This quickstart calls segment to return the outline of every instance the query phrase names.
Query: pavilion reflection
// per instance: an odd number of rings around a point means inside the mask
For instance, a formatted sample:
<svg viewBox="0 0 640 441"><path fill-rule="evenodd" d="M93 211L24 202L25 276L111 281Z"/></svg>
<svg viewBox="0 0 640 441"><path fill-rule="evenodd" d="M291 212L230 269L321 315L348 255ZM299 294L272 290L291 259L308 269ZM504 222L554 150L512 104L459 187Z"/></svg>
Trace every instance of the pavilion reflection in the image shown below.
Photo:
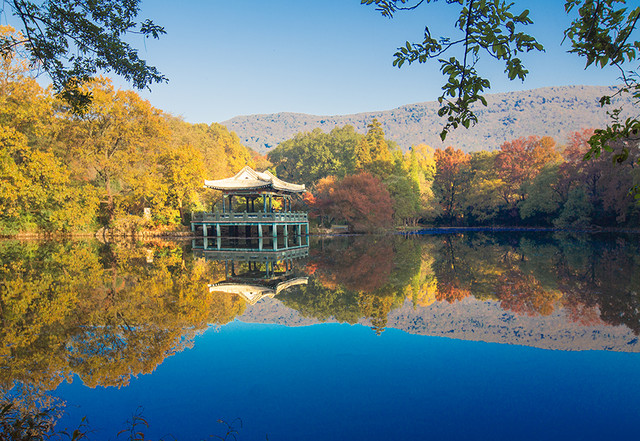
<svg viewBox="0 0 640 441"><path fill-rule="evenodd" d="M240 248L230 249L216 249L206 248L206 241L202 248L194 247L193 252L195 257L200 257L210 261L216 261L224 264L224 279L208 285L210 292L237 294L252 306L264 298L272 298L292 286L304 285L308 284L308 277L300 276L296 262L307 257L309 253L309 246L296 246L275 251L251 247L253 240L246 240L242 243L250 246L245 249Z"/></svg>

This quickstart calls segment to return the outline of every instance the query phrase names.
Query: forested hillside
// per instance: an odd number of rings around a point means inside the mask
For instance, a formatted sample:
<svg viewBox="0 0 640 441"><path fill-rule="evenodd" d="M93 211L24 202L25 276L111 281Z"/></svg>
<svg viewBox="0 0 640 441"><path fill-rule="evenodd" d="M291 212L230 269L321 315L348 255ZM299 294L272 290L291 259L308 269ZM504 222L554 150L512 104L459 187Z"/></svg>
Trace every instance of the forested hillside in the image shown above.
<svg viewBox="0 0 640 441"><path fill-rule="evenodd" d="M493 151L483 150L467 153L458 147L436 148L423 144L415 145L403 153L394 142L388 139L379 122L375 118L368 126L366 135L358 134L351 125L325 133L320 129L298 134L270 151L268 157L280 178L306 184L312 194L305 195L307 204L321 225L348 224L352 231L368 231L398 225L427 224L469 226L491 225L506 226L602 227L637 226L640 219L640 208L633 196L640 183L640 173L636 163L639 152L631 152L628 160L619 164L611 160L620 146L611 144L613 152L605 152L598 158L585 161L593 128L572 132L568 142L561 144L552 137L526 136L509 139Z"/></svg>
<svg viewBox="0 0 640 441"><path fill-rule="evenodd" d="M238 116L222 123L230 130L237 133L244 145L263 153L299 132L320 128L324 131L350 124L360 133L365 133L367 126L374 117L380 122L387 138L397 143L404 152L411 146L423 143L436 147L456 146L466 152L498 149L502 143L523 136L551 136L560 144L566 143L572 132L591 127L604 127L609 121L605 110L600 107L599 100L602 95L612 95L614 88L590 86L565 86L544 88L534 90L487 95L488 107L479 106L474 109L480 122L468 130L462 129L449 132L445 143L441 142L439 134L445 121L436 115L440 105L436 101L406 105L392 110L337 116L320 116L290 113L263 115ZM633 109L630 103L625 109Z"/></svg>

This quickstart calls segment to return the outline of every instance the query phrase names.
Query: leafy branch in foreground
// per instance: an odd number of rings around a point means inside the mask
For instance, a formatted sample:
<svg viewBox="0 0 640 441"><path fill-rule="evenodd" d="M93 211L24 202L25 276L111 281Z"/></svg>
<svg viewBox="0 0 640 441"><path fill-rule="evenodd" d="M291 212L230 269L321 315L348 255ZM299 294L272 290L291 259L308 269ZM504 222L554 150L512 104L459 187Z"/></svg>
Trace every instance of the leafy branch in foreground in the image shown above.
<svg viewBox="0 0 640 441"><path fill-rule="evenodd" d="M79 2L75 0L46 0L42 1L6 0L0 7L0 12L5 13L7 8L18 21L21 34L4 36L0 40L0 54L4 57L18 47L24 47L33 68L43 69L51 78L55 90L79 112L91 102L91 96L78 87L100 72L113 72L122 77L139 89L147 88L152 84L166 81L165 77L155 68L139 57L138 51L123 40L126 35L137 34L146 38L151 37L156 38L165 33L164 29L147 19L136 23L140 0L100 0Z"/></svg>
<svg viewBox="0 0 640 441"><path fill-rule="evenodd" d="M638 24L640 17L640 6L633 8L627 8L624 0L566 0L565 7L567 14L578 12L564 35L571 43L570 52L586 58L586 67L593 65L601 67L614 67L618 69L623 84L613 96L603 96L600 101L601 106L611 105L611 99L616 96L630 94L635 109L640 105L640 85L638 71L626 70L627 63L636 62L640 49L640 41L636 40ZM632 150L638 150L640 142L640 117L636 115L625 119L621 118L622 108L615 108L607 113L611 116L611 124L603 129L597 129L589 141L590 149L584 159L598 158L602 151L614 152L613 161L619 163L626 161ZM637 185L633 190L638 195Z"/></svg>
<svg viewBox="0 0 640 441"><path fill-rule="evenodd" d="M484 90L490 88L489 80L480 76L475 67L481 55L489 56L505 64L505 72L510 80L518 79L523 80L528 73L518 55L532 51L544 51L542 45L532 36L520 31L519 28L532 23L528 9L516 14L513 10L513 3L496 0L445 0L448 4L460 7L459 15L454 25L459 32L455 37L432 37L429 27L425 27L423 42L416 43L406 42L394 55L393 65L398 67L415 62L424 63L431 59L438 59L441 65L440 69L447 78L447 82L442 88L443 94L437 99L442 106L438 112L439 116L447 118L447 122L439 136L444 140L451 129L455 129L461 125L468 128L477 122L477 117L471 107L475 103L479 101L486 106L486 101L483 96ZM375 4L378 11L384 16L390 18L398 11L414 10L424 3L432 3L438 0L361 0L361 4L369 5ZM445 53L456 48L462 48L462 60L455 56L441 58Z"/></svg>

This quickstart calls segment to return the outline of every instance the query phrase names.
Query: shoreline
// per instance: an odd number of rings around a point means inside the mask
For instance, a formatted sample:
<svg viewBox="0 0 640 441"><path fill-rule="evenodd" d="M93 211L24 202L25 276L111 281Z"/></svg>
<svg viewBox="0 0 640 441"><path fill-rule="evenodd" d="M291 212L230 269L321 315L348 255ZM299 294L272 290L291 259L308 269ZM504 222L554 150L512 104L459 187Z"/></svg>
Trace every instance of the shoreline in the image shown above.
<svg viewBox="0 0 640 441"><path fill-rule="evenodd" d="M427 235L450 234L473 232L541 232L591 234L607 233L630 234L640 234L640 228L606 227L569 228L539 227L491 226L426 226L421 228L419 227L390 229L375 233L356 233L329 231L325 230L317 231L310 231L310 236L321 237L329 237L394 234L415 235ZM153 239L188 240L202 238L189 230L145 230L129 234L102 229L94 232L50 233L38 232L40 233L24 232L8 235L0 235L0 240L37 240L94 239L104 242L120 239L143 240Z"/></svg>

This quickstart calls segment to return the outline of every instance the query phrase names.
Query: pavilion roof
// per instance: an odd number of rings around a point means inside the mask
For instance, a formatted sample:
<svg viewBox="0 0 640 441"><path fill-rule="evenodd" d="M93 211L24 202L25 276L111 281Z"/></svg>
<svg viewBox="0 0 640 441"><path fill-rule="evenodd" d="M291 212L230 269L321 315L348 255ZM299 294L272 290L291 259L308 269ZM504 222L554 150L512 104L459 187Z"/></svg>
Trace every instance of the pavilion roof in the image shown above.
<svg viewBox="0 0 640 441"><path fill-rule="evenodd" d="M305 285L309 282L307 277L300 277L281 282L273 287L255 284L248 284L229 282L222 282L215 284L209 284L209 292L221 292L237 294L239 295L252 305L256 303L263 298L268 297L272 298L277 295L282 291L292 286L301 285Z"/></svg>
<svg viewBox="0 0 640 441"><path fill-rule="evenodd" d="M269 189L293 193L300 193L305 191L305 184L295 184L286 182L278 178L268 171L262 172L256 172L251 168L246 166L233 177L217 180L204 180L205 187L211 188L224 191L265 190Z"/></svg>

